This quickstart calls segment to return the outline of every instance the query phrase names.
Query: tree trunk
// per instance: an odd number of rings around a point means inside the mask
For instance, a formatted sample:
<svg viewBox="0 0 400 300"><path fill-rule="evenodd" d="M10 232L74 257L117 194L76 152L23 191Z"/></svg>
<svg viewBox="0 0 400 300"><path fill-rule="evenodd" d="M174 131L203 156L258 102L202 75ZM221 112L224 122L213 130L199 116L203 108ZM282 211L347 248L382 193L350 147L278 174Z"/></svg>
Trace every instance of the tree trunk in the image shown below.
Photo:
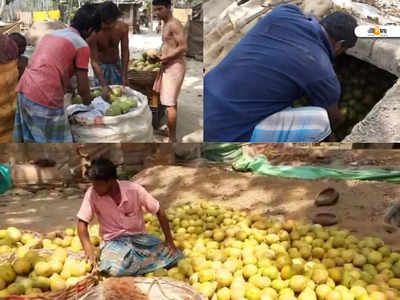
<svg viewBox="0 0 400 300"><path fill-rule="evenodd" d="M6 0L1 0L0 11L0 21L2 17L2 15L3 13L5 8L6 2Z"/></svg>

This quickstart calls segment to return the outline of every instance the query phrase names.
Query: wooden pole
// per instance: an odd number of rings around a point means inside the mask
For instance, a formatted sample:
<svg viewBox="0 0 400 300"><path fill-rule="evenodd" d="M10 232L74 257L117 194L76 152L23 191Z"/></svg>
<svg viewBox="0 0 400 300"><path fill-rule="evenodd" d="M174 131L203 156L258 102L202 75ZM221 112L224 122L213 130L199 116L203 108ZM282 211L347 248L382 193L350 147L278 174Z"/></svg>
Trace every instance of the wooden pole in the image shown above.
<svg viewBox="0 0 400 300"><path fill-rule="evenodd" d="M0 11L0 20L1 18L1 17L4 11L6 3L6 0L2 0L1 2Z"/></svg>

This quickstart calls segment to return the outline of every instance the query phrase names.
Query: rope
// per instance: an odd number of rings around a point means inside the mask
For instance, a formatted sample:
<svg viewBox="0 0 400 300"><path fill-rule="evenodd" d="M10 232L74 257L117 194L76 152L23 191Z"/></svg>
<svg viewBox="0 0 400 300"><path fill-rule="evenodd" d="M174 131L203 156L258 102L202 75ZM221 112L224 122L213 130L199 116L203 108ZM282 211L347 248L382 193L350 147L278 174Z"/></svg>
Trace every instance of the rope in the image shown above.
<svg viewBox="0 0 400 300"><path fill-rule="evenodd" d="M150 295L150 293L154 285L157 284L163 296L168 300L176 300L176 298L171 298L167 296L162 287L158 279L153 279L153 280L147 292L147 295Z"/></svg>

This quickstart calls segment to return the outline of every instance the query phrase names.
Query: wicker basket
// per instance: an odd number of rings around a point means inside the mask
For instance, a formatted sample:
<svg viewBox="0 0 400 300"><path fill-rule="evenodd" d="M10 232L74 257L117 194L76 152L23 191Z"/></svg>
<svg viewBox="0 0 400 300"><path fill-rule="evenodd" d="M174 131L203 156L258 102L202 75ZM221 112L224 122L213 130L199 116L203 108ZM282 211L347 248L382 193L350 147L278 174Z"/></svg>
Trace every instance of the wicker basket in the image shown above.
<svg viewBox="0 0 400 300"><path fill-rule="evenodd" d="M128 71L128 80L134 82L135 85L137 85L145 87L150 87L152 88L156 79L158 71L143 71L132 69Z"/></svg>
<svg viewBox="0 0 400 300"><path fill-rule="evenodd" d="M85 278L73 285L62 290L54 292L45 292L40 294L34 295L13 295L5 297L0 297L0 299L9 300L76 300L83 296L90 291L90 289L97 285L99 280L95 273L91 273L85 277ZM83 259L84 257L83 252L72 252L68 251L68 257L72 257L75 259ZM55 251L50 249L35 249L38 253L46 255L50 255ZM10 255L8 262L13 262L15 259L15 255Z"/></svg>

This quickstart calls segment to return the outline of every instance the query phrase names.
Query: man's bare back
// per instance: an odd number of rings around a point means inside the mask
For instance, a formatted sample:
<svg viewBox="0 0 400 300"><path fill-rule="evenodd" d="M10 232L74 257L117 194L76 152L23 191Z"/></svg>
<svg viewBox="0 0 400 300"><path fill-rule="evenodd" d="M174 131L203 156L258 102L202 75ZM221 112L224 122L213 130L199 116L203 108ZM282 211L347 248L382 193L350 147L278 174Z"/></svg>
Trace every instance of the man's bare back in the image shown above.
<svg viewBox="0 0 400 300"><path fill-rule="evenodd" d="M94 45L97 51L97 57L100 63L105 64L113 64L117 63L120 58L119 50L119 46L122 42L127 33L129 33L129 26L125 23L121 21L117 21L117 22L113 29L109 30L102 30L95 34L92 38L91 45Z"/></svg>
<svg viewBox="0 0 400 300"><path fill-rule="evenodd" d="M172 18L172 19L165 23L162 30L162 41L163 43L161 51L162 57L164 57L168 56L176 50L180 44L179 42L176 38L176 31L181 31L182 35L183 33L183 27L179 20L175 19L177 18ZM176 59L181 58L185 55L183 53L181 56Z"/></svg>

